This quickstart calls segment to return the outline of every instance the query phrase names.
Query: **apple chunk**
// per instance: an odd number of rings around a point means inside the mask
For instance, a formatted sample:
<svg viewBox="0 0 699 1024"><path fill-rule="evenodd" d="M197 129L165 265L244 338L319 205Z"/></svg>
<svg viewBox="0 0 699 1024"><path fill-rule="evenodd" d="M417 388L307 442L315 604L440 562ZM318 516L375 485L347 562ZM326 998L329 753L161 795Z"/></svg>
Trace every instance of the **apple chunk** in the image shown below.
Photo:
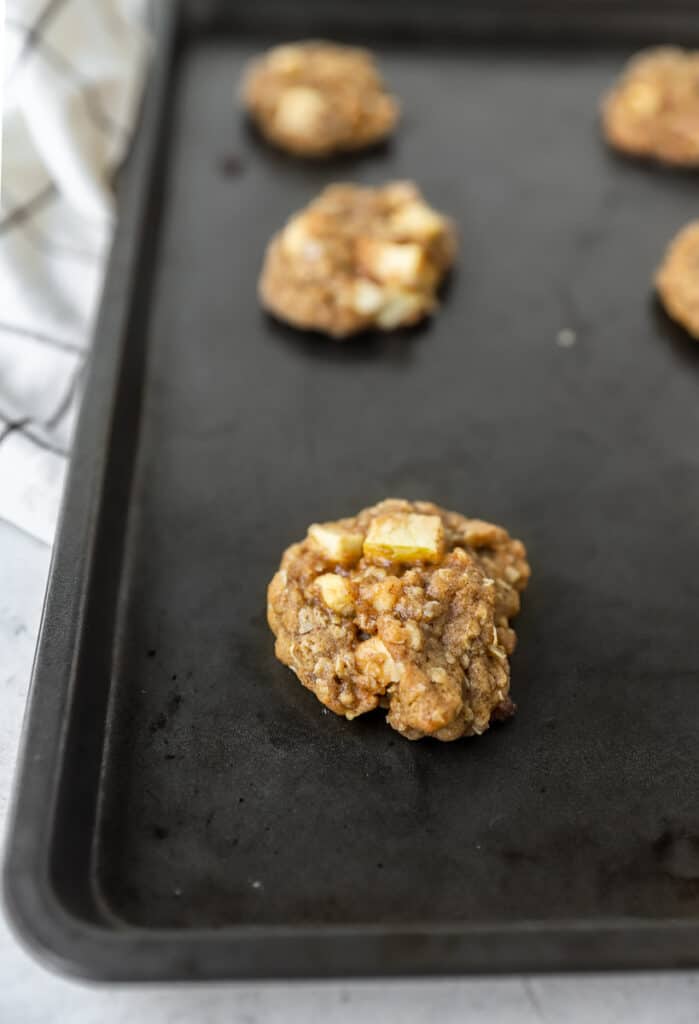
<svg viewBox="0 0 699 1024"><path fill-rule="evenodd" d="M365 556L373 560L403 563L422 561L436 562L441 559L444 547L444 530L439 516L404 513L396 513L377 517L372 522L363 547Z"/></svg>
<svg viewBox="0 0 699 1024"><path fill-rule="evenodd" d="M355 609L351 587L348 581L341 576L331 573L327 573L320 576L316 581L324 604L339 615L351 615Z"/></svg>
<svg viewBox="0 0 699 1024"><path fill-rule="evenodd" d="M359 559L362 553L363 535L343 528L335 523L328 523L324 524L312 524L308 531L309 538L320 548L327 559L332 562L343 565L351 565Z"/></svg>
<svg viewBox="0 0 699 1024"><path fill-rule="evenodd" d="M360 672L381 682L386 686L400 680L400 670L383 641L377 637L371 637L358 645L355 651L355 662Z"/></svg>
<svg viewBox="0 0 699 1024"><path fill-rule="evenodd" d="M291 135L300 136L313 132L327 112L327 105L323 94L316 89L304 86L292 86L283 91L279 100L275 116L275 122L278 129Z"/></svg>
<svg viewBox="0 0 699 1024"><path fill-rule="evenodd" d="M359 269L373 279L382 283L393 283L405 286L419 285L427 270L423 246L411 242L397 243L370 238L360 238L357 243L356 252Z"/></svg>
<svg viewBox="0 0 699 1024"><path fill-rule="evenodd" d="M428 241L433 239L445 231L445 220L425 203L418 201L414 201L402 206L392 215L390 223L392 228L395 232L408 238Z"/></svg>

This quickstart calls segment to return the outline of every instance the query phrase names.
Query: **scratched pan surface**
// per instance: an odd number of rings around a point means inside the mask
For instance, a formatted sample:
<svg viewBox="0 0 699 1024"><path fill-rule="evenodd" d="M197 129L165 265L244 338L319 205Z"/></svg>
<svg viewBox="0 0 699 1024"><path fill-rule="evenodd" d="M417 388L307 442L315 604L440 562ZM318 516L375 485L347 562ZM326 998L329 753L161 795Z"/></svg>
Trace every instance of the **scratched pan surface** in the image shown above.
<svg viewBox="0 0 699 1024"><path fill-rule="evenodd" d="M352 36L372 44L406 113L395 141L366 155L320 164L299 163L264 147L231 107L232 89L248 57L277 36L220 30L183 35L171 60L165 31L155 89L129 182L42 633L6 875L6 897L17 927L39 954L65 970L114 979L413 973L699 964L699 686L699 534L699 351L654 305L650 279L669 237L698 211L696 177L615 159L599 141L598 98L634 45L591 40L577 49L529 41L399 42L358 28ZM517 625L520 643L511 665L518 717L475 741L407 743L374 715L349 723L328 714L276 660L265 618L265 589L283 551L314 520L341 517L389 495L423 498L504 524L527 543L534 572ZM260 311L254 292L266 241L287 217L334 179L374 183L409 176L460 226L461 254L438 316L421 329L338 344L280 327Z"/></svg>

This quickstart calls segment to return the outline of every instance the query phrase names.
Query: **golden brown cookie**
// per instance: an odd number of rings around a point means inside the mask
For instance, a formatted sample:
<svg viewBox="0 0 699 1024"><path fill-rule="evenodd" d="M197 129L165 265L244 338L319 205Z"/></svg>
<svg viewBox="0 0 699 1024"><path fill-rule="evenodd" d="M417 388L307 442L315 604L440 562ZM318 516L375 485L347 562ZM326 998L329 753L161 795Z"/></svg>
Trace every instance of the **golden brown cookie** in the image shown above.
<svg viewBox="0 0 699 1024"><path fill-rule="evenodd" d="M335 152L359 150L376 143L392 133L399 115L398 102L386 90L373 58L367 50L320 41L309 41L274 47L251 65L244 79L243 94L245 106L265 137L279 147L299 156L322 157Z"/></svg>
<svg viewBox="0 0 699 1024"><path fill-rule="evenodd" d="M669 315L686 329L694 338L699 340L699 220L690 223L677 234L668 247L664 259L655 276L655 284L664 307Z"/></svg>
<svg viewBox="0 0 699 1024"><path fill-rule="evenodd" d="M602 106L603 129L606 138L612 146L628 154L655 159L669 164L689 166L699 165L699 52L670 47L661 47L641 52L630 61L616 84L604 99Z"/></svg>
<svg viewBox="0 0 699 1024"><path fill-rule="evenodd" d="M396 182L377 188L340 184L327 187L315 201L290 219L282 231L273 238L268 248L259 284L260 299L265 308L279 318L299 328L317 330L339 339L371 328L389 330L415 324L435 309L437 288L455 258L456 238L451 223L426 204L416 186L407 182Z"/></svg>
<svg viewBox="0 0 699 1024"><path fill-rule="evenodd" d="M501 527L444 510L431 503L389 499L348 519L310 526L306 539L288 548L268 589L268 621L276 637L276 655L325 706L350 720L379 706L387 709L387 723L409 739L431 736L444 741L484 733L492 720L511 716L509 657L517 639L508 622L520 609L520 594L531 576L524 546Z"/></svg>

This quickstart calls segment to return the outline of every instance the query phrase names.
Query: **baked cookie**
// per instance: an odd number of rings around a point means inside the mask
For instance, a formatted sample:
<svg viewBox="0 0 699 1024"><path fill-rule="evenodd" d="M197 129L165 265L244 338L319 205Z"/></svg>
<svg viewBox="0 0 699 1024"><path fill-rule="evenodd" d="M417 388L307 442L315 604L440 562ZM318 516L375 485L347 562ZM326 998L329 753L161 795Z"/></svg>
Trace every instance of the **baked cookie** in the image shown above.
<svg viewBox="0 0 699 1024"><path fill-rule="evenodd" d="M629 62L617 83L605 98L602 105L603 131L610 145L628 154L656 159L669 164L689 166L699 165L699 51L690 51L672 47L662 47L640 52Z"/></svg>
<svg viewBox="0 0 699 1024"><path fill-rule="evenodd" d="M501 527L444 510L431 503L389 499L348 519L310 526L306 539L288 548L268 589L268 622L276 637L275 653L332 712L352 719L379 706L386 708L388 724L411 740L429 736L445 741L484 733L492 720L510 716L515 710L509 696L509 656L514 649L516 637L508 622L520 608L519 592L526 587L530 573L524 546Z"/></svg>
<svg viewBox="0 0 699 1024"><path fill-rule="evenodd" d="M664 307L670 317L682 325L695 339L699 340L699 220L690 223L677 234L668 247L664 259L655 276L655 285Z"/></svg>
<svg viewBox="0 0 699 1024"><path fill-rule="evenodd" d="M398 103L386 90L373 58L367 50L320 41L309 41L274 47L251 65L244 79L243 94L245 106L265 137L274 144L294 154L307 157L323 157L335 152L359 150L376 143L392 133L399 115Z"/></svg>
<svg viewBox="0 0 699 1024"><path fill-rule="evenodd" d="M451 223L426 204L417 188L409 182L397 182L375 188L340 183L327 188L308 207L293 216L269 244L259 284L260 301L269 312L298 328L317 330L339 339L371 328L389 330L417 323L436 307L436 290L455 257L456 237Z"/></svg>

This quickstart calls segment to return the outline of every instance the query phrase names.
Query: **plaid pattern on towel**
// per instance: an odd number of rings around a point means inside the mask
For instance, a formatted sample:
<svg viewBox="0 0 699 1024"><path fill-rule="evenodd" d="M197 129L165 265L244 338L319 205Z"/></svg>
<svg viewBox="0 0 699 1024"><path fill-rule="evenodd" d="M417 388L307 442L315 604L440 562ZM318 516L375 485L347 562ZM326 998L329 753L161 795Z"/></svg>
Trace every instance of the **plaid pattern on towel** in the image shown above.
<svg viewBox="0 0 699 1024"><path fill-rule="evenodd" d="M6 0L3 58L3 159L0 201L0 516L45 542L52 541L81 390L84 358L89 345L112 233L114 207L111 180L128 147L140 97L147 52L147 39L142 25L145 0Z"/></svg>

